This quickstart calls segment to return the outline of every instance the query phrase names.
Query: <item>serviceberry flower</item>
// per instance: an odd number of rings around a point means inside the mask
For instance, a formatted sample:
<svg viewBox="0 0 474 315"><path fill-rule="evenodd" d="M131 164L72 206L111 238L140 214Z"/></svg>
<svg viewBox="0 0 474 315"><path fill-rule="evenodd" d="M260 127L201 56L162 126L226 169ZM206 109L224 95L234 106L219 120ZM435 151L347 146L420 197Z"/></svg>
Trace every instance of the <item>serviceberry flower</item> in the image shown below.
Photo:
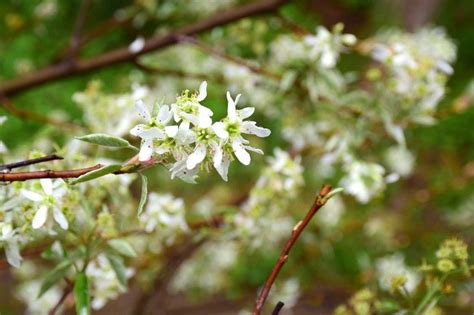
<svg viewBox="0 0 474 315"><path fill-rule="evenodd" d="M243 121L254 113L255 108L251 107L244 108L240 110L235 109L241 95L240 94L233 100L229 92L227 92L228 109L227 112L228 116L221 122L217 122L213 125L213 129L219 138L224 140L225 149L230 145L232 151L240 162L245 165L249 165L251 160L250 156L247 150L257 152L255 153L264 154L261 150L248 145L249 141L243 138L241 134L251 134L260 137L265 137L269 136L271 132L269 129L257 126L255 121ZM224 154L222 154L222 159L228 157Z"/></svg>
<svg viewBox="0 0 474 315"><path fill-rule="evenodd" d="M200 128L207 128L212 125L212 121L211 116L213 116L213 112L208 108L200 104L207 96L207 82L203 81L200 86L198 94L190 94L189 90L185 90L182 95L178 96L176 101L177 102L171 105L174 116L175 121L178 122L183 121L183 123L191 123L196 126Z"/></svg>
<svg viewBox="0 0 474 315"><path fill-rule="evenodd" d="M150 159L155 149L155 140L164 140L167 136L172 137L176 136L178 133L178 126L174 125L166 126L172 118L172 114L168 105L159 106L156 117L152 117L145 104L140 100L135 103L135 106L139 112L139 116L147 123L135 126L129 133L142 139L142 143L139 155L139 161L146 161Z"/></svg>
<svg viewBox="0 0 474 315"><path fill-rule="evenodd" d="M7 260L9 264L13 266L18 268L20 266L22 258L20 254L18 243L19 243L19 236L17 233L16 229L13 229L11 224L0 222L0 244L4 247Z"/></svg>
<svg viewBox="0 0 474 315"><path fill-rule="evenodd" d="M43 192L39 193L31 190L23 189L21 192L24 197L36 203L39 203L39 207L34 216L32 223L33 229L38 229L45 225L48 218L49 210L52 210L54 221L59 224L62 229L67 230L69 226L68 222L61 209L61 201L67 190L64 186L61 180L57 180L53 183L52 179L41 179L40 182Z"/></svg>

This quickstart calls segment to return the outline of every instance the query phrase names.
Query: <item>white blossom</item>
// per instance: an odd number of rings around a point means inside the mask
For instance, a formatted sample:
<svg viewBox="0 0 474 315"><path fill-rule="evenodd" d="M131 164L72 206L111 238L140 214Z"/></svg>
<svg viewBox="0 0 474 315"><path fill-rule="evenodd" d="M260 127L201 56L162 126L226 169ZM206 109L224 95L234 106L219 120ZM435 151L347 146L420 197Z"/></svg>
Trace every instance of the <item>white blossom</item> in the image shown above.
<svg viewBox="0 0 474 315"><path fill-rule="evenodd" d="M379 285L383 290L390 291L392 287L392 282L395 277L402 276L406 278L406 282L404 285L404 287L408 293L414 293L415 290L420 281L420 275L416 272L407 266L405 264L403 255L397 253L395 254L377 259L376 264L376 271L378 279Z"/></svg>
<svg viewBox="0 0 474 315"><path fill-rule="evenodd" d="M40 182L43 192L41 193L30 190L24 189L21 192L24 197L35 203L39 207L35 214L32 222L32 226L34 229L38 229L44 226L48 219L49 213L51 210L55 222L63 229L67 230L69 226L68 222L61 209L61 198L65 195L66 191L64 184L61 180L55 180L54 182L50 179L41 179Z"/></svg>
<svg viewBox="0 0 474 315"><path fill-rule="evenodd" d="M359 161L353 161L348 163L344 166L346 174L341 181L341 185L349 194L354 195L359 202L366 203L373 197L379 194L385 188L385 181L383 176L386 170L382 166L378 164Z"/></svg>
<svg viewBox="0 0 474 315"><path fill-rule="evenodd" d="M15 267L19 267L21 263L22 259L19 249L19 236L16 230L12 228L12 225L0 221L0 244L4 248L6 257L9 264Z"/></svg>

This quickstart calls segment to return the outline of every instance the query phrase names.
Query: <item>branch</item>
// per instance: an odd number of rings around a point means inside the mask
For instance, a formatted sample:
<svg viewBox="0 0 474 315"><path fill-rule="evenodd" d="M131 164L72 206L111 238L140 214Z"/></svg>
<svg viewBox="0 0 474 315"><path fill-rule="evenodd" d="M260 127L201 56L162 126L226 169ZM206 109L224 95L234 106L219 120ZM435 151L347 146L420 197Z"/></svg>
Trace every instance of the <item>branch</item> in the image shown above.
<svg viewBox="0 0 474 315"><path fill-rule="evenodd" d="M74 62L78 49L80 46L81 33L84 26L85 21L86 17L91 5L92 0L83 0L80 7L77 19L75 25L73 33L71 37L70 45L68 50L67 57L70 62Z"/></svg>
<svg viewBox="0 0 474 315"><path fill-rule="evenodd" d="M73 287L72 286L68 284L66 288L65 288L61 297L56 304L48 313L48 315L55 315L61 306L72 291Z"/></svg>
<svg viewBox="0 0 474 315"><path fill-rule="evenodd" d="M326 202L331 195L332 188L328 185L324 185L321 189L312 206L302 221L299 221L293 229L292 233L281 253L270 275L266 281L256 301L255 306L253 311L253 315L260 315L264 304L269 294L270 290L278 275L288 258L289 253L304 229L308 224L316 213Z"/></svg>
<svg viewBox="0 0 474 315"><path fill-rule="evenodd" d="M284 303L280 301L279 301L272 312L272 315L279 315L279 314L281 310L284 306Z"/></svg>
<svg viewBox="0 0 474 315"><path fill-rule="evenodd" d="M0 86L0 104L5 110L9 112L14 116L19 117L17 118L31 120L52 125L66 128L73 129L81 128L81 126L72 123L64 122L44 116L43 115L21 109L15 107L9 99L2 95L2 89Z"/></svg>
<svg viewBox="0 0 474 315"><path fill-rule="evenodd" d="M0 171L8 170L12 170L12 169L26 166L55 160L61 160L64 158L55 154L51 154L53 155L50 155L38 158L25 160L17 162L1 165L0 166Z"/></svg>
<svg viewBox="0 0 474 315"><path fill-rule="evenodd" d="M51 178L76 178L80 176L103 167L101 164L97 164L97 165L90 167L80 169L70 170L56 171L50 170L40 171L24 172L4 173L0 173L0 182L5 182L22 181L34 179Z"/></svg>
<svg viewBox="0 0 474 315"><path fill-rule="evenodd" d="M191 44L202 50L211 54L219 58L232 63L243 66L253 72L270 78L278 81L282 79L280 75L272 72L264 68L250 63L240 58L234 56L228 55L221 51L213 47L207 45L190 36L181 36L179 41Z"/></svg>
<svg viewBox="0 0 474 315"><path fill-rule="evenodd" d="M225 25L245 17L260 15L274 11L289 0L266 0L249 4L223 12L218 13L206 19L178 29L164 36L158 36L152 37L145 41L145 45L141 51L135 53L130 51L128 46L120 48L92 57L88 59L78 60L73 64L65 62L44 68L29 75L5 82L0 89L0 95L13 95L32 87L39 86L51 82L77 75L87 73L104 68L109 66L132 61L138 56L178 43L180 36L192 36L212 29L219 26Z"/></svg>

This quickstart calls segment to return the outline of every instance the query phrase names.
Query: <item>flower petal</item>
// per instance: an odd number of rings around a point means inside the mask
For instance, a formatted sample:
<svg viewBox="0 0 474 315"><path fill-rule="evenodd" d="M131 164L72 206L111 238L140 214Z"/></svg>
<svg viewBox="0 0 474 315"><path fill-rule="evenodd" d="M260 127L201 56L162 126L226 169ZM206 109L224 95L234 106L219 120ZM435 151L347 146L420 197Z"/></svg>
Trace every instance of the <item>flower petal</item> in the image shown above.
<svg viewBox="0 0 474 315"><path fill-rule="evenodd" d="M42 227L45 223L47 219L48 211L48 210L47 206L43 205L37 210L37 211L33 219L32 224L33 229L37 229Z"/></svg>
<svg viewBox="0 0 474 315"><path fill-rule="evenodd" d="M8 263L14 267L18 268L21 264L22 259L16 240L12 240L12 241L6 243L5 248L5 253Z"/></svg>
<svg viewBox="0 0 474 315"><path fill-rule="evenodd" d="M255 112L255 108L253 107L247 107L238 111L239 113L240 118L243 120L251 116Z"/></svg>
<svg viewBox="0 0 474 315"><path fill-rule="evenodd" d="M139 116L144 120L147 122L148 122L152 119L151 118L150 114L146 106L142 100L138 100L135 102L135 106L139 113Z"/></svg>
<svg viewBox="0 0 474 315"><path fill-rule="evenodd" d="M212 128L215 133L218 137L222 139L226 139L229 137L229 133L225 130L225 124L222 122L217 122L212 125Z"/></svg>
<svg viewBox="0 0 474 315"><path fill-rule="evenodd" d="M42 195L32 191L26 190L21 190L22 195L26 198L32 201L39 202L43 200L44 198Z"/></svg>
<svg viewBox="0 0 474 315"><path fill-rule="evenodd" d="M44 191L47 195L52 195L53 193L53 183L51 179L47 178L43 179L40 179L40 183Z"/></svg>
<svg viewBox="0 0 474 315"><path fill-rule="evenodd" d="M259 137L266 137L270 135L272 133L269 129L257 126L256 122L250 121L246 121L242 123L242 129L241 129L243 133L251 134L255 135Z"/></svg>
<svg viewBox="0 0 474 315"><path fill-rule="evenodd" d="M243 164L245 165L249 165L251 160L251 158L249 154L244 148L242 144L242 142L239 138L235 138L232 143L232 146L234 153L239 161Z"/></svg>
<svg viewBox="0 0 474 315"><path fill-rule="evenodd" d="M168 137L175 138L178 133L178 126L174 125L172 126L166 126L165 128L165 132Z"/></svg>
<svg viewBox="0 0 474 315"><path fill-rule="evenodd" d="M142 143L139 154L139 161L147 161L151 158L153 151L153 141L149 139L145 139Z"/></svg>
<svg viewBox="0 0 474 315"><path fill-rule="evenodd" d="M226 98L227 96L228 106L227 111L229 120L232 122L234 122L235 121L237 117L236 108L236 102L233 100L229 91L227 91Z"/></svg>
<svg viewBox="0 0 474 315"><path fill-rule="evenodd" d="M157 119L161 124L165 124L169 122L172 117L172 114L168 105L164 105L160 107L157 115Z"/></svg>
<svg viewBox="0 0 474 315"><path fill-rule="evenodd" d="M200 86L199 89L199 93L197 97L197 101L200 102L204 100L207 96L207 82L205 81L203 81Z"/></svg>
<svg viewBox="0 0 474 315"><path fill-rule="evenodd" d="M199 143L196 147L193 153L188 156L186 163L187 169L190 170L195 168L197 164L201 163L204 159L206 155L206 148L205 144L201 143Z"/></svg>
<svg viewBox="0 0 474 315"><path fill-rule="evenodd" d="M208 114L209 113L203 112L205 111L200 111L198 117L199 122L198 125L201 128L209 128L212 124L212 120Z"/></svg>
<svg viewBox="0 0 474 315"><path fill-rule="evenodd" d="M68 228L68 222L66 218L60 209L56 207L54 207L53 210L53 216L55 221L59 224L62 229L67 230Z"/></svg>

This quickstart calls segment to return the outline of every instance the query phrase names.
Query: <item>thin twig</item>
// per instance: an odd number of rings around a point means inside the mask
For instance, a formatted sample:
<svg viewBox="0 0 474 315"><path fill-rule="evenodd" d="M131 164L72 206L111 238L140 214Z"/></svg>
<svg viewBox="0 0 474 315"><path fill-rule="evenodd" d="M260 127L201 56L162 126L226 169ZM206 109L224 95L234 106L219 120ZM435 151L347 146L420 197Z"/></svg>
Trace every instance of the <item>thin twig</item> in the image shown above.
<svg viewBox="0 0 474 315"><path fill-rule="evenodd" d="M279 315L279 314L281 310L284 306L284 303L281 301L279 301L272 312L272 315Z"/></svg>
<svg viewBox="0 0 474 315"><path fill-rule="evenodd" d="M11 170L15 168L18 168L35 164L56 160L61 160L64 158L55 154L51 154L53 155L50 155L38 158L30 159L12 163L1 165L0 166L0 171L9 170Z"/></svg>
<svg viewBox="0 0 474 315"><path fill-rule="evenodd" d="M78 49L80 46L80 42L82 30L84 26L87 14L89 12L91 5L92 0L83 0L80 7L77 19L75 25L73 33L71 37L70 46L67 55L68 61L72 62L75 60Z"/></svg>
<svg viewBox="0 0 474 315"><path fill-rule="evenodd" d="M97 165L90 167L80 169L70 170L55 171L51 170L24 172L4 173L0 173L0 182L5 182L22 181L34 179L51 178L76 178L80 176L103 167L102 163Z"/></svg>
<svg viewBox="0 0 474 315"><path fill-rule="evenodd" d="M173 69L165 69L154 67L155 66L146 65L136 60L135 62L134 60L134 65L139 69L147 73L154 74L160 74L174 76L184 78L193 78L201 80L211 80L210 76L205 74L197 73L191 73Z"/></svg>
<svg viewBox="0 0 474 315"><path fill-rule="evenodd" d="M7 98L1 94L1 86L0 88L0 104L5 110L9 112L13 115L21 119L25 119L39 122L70 129L74 129L83 128L79 125L78 125L53 119L46 116L15 107L11 101Z"/></svg>
<svg viewBox="0 0 474 315"><path fill-rule="evenodd" d="M308 224L319 209L326 203L328 195L329 195L332 189L330 185L324 185L321 189L313 204L302 221L299 221L293 229L290 237L281 252L270 275L266 281L256 301L255 306L253 311L253 315L259 315L269 294L270 290L278 275L288 258L289 253L304 229Z"/></svg>
<svg viewBox="0 0 474 315"><path fill-rule="evenodd" d="M72 286L68 284L69 285L65 288L61 297L56 304L48 313L48 315L55 315L56 313L69 295L72 291Z"/></svg>
<svg viewBox="0 0 474 315"><path fill-rule="evenodd" d="M260 66L255 65L247 61L237 57L226 54L223 52L200 41L193 37L189 36L184 36L180 36L180 41L184 43L188 43L193 45L198 48L219 58L224 60L244 67L255 73L268 77L275 80L282 80L281 76L266 69Z"/></svg>
<svg viewBox="0 0 474 315"><path fill-rule="evenodd" d="M79 59L73 64L65 62L49 66L25 76L5 82L0 89L0 95L13 95L27 89L69 77L75 76L104 68L110 66L135 60L137 56L145 54L178 43L180 36L192 36L212 29L216 27L225 25L243 18L253 16L264 14L274 11L289 0L267 0L250 3L224 12L220 12L208 18L195 23L175 30L164 36L158 35L147 39L142 50L138 52L130 51L128 45L87 59Z"/></svg>

